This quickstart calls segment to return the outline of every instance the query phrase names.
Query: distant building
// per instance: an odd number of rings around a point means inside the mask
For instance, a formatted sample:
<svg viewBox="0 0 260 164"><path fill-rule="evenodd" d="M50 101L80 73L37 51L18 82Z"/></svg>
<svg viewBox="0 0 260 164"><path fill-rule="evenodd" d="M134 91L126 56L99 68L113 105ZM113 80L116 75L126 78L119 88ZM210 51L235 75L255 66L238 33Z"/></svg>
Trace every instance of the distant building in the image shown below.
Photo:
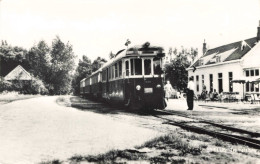
<svg viewBox="0 0 260 164"><path fill-rule="evenodd" d="M205 40L203 46L203 55L192 64L188 69L188 76L194 76L194 81L196 85L195 92L196 94L200 94L202 91L204 85L207 91L212 91L215 89L219 92L239 92L239 96L243 96L243 92L250 93L255 93L260 94L259 89L259 83L247 83L244 85L237 83L230 82L235 79L252 78L259 78L259 74L260 64L259 60L260 58L260 21L259 26L257 32L257 36L255 37L243 40L207 50Z"/></svg>
<svg viewBox="0 0 260 164"><path fill-rule="evenodd" d="M4 77L4 80L10 81L17 80L32 80L32 76L20 65L19 65L16 67Z"/></svg>

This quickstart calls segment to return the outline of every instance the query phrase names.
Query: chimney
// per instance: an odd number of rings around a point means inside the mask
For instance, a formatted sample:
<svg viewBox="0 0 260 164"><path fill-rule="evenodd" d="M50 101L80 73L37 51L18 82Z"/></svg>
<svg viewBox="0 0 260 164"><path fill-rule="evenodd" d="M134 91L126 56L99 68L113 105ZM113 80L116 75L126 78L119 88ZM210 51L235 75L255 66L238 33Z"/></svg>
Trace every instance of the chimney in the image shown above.
<svg viewBox="0 0 260 164"><path fill-rule="evenodd" d="M204 38L203 49L203 56L205 54L207 50L206 45L205 39ZM258 27L258 29L259 29L259 28Z"/></svg>
<svg viewBox="0 0 260 164"><path fill-rule="evenodd" d="M260 39L260 22L259 20L259 25L257 29L258 29L257 32L257 43Z"/></svg>

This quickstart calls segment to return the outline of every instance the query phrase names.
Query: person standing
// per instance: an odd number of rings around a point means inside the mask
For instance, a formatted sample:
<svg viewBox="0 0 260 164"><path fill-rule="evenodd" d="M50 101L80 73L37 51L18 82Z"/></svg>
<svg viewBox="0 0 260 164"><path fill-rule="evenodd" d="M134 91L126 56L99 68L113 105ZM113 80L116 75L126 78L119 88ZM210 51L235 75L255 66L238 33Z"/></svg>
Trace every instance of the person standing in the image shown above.
<svg viewBox="0 0 260 164"><path fill-rule="evenodd" d="M170 98L173 91L172 85L171 85L169 80L168 80L166 85L164 87L165 93L165 97L167 100L167 102L169 98Z"/></svg>
<svg viewBox="0 0 260 164"><path fill-rule="evenodd" d="M187 101L188 109L186 110L193 110L194 102L193 103L194 99L194 79L192 75L189 79L189 80L187 88L187 94L186 92L187 96Z"/></svg>

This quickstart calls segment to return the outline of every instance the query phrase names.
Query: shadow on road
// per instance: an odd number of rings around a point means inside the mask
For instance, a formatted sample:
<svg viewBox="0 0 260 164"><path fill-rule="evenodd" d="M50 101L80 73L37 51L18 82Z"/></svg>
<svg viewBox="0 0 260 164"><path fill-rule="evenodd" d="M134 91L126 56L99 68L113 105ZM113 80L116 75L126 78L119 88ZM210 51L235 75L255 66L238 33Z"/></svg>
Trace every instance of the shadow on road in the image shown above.
<svg viewBox="0 0 260 164"><path fill-rule="evenodd" d="M119 113L142 115L142 116L161 115L169 115L169 114L162 112L154 110L150 111L140 110L136 110L128 109L125 107L121 105L116 105L108 104L108 103L95 100L92 100L79 97L70 97L71 107L73 107L83 111L91 111L96 113L109 114L121 114Z"/></svg>

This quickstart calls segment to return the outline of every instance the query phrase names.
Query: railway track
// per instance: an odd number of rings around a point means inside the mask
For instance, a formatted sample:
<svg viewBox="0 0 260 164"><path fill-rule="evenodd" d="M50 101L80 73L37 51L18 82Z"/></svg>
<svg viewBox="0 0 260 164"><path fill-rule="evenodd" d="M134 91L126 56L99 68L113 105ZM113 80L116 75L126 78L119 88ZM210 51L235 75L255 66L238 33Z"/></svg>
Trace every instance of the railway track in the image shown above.
<svg viewBox="0 0 260 164"><path fill-rule="evenodd" d="M166 123L172 125L180 127L183 129L194 132L202 134L206 134L232 143L246 145L253 148L260 149L260 140L252 138L255 137L259 137L260 133L252 132L228 126L216 123L204 119L196 118L184 114L173 112L161 110L157 110L152 114L155 118L156 117L166 121ZM211 130L204 128L192 125L188 125L184 122L182 121L177 121L172 119L166 118L162 116L163 114L170 115L176 115L178 116L188 118L197 121L197 123L202 123L206 124L223 129L227 130L230 132L237 132L235 133L250 135L250 137L246 136L230 134L221 132L215 130Z"/></svg>
<svg viewBox="0 0 260 164"><path fill-rule="evenodd" d="M138 112L135 114L142 114L154 116L154 117L159 118L165 121L164 123L180 127L183 129L197 133L204 134L206 134L232 143L246 145L253 148L260 149L260 140L256 139L253 138L256 137L260 137L260 133L253 132L241 129L228 126L210 121L205 119L199 118L194 117L187 114L185 114L173 111L157 110L155 110L155 111L151 113L143 112ZM215 130L211 130L204 128L192 125L187 125L187 123L191 124L191 121L187 122L179 121L178 122L176 118L172 119L162 117L167 115L167 116L171 115L176 116L178 116L186 118L193 120L193 122L197 123L201 123L222 129L228 130L229 132L234 133L245 134L249 136L236 135L220 132ZM81 105L84 105L84 109L89 109L95 107L95 108L99 108L105 104L101 103L95 103L91 101L85 103L81 102L80 101L78 105L76 102L73 106L81 107ZM112 107L107 107L110 108Z"/></svg>

